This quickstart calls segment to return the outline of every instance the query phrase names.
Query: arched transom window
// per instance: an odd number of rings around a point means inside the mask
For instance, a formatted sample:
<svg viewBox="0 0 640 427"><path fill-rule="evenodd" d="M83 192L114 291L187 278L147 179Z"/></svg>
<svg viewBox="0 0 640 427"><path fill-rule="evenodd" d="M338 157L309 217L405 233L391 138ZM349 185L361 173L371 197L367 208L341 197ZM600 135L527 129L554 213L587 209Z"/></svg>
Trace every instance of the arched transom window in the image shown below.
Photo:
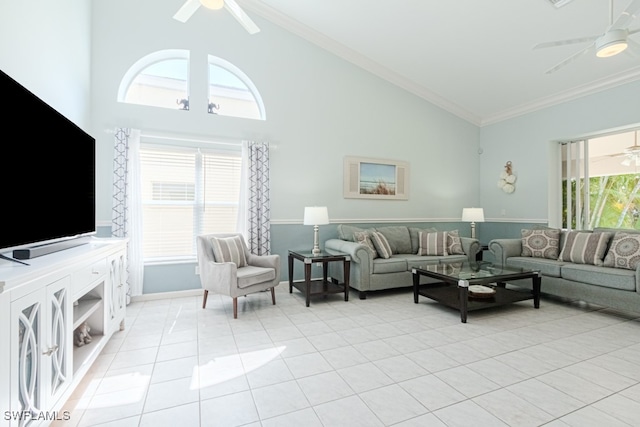
<svg viewBox="0 0 640 427"><path fill-rule="evenodd" d="M257 89L248 76L237 67L224 59L209 54L207 63L208 69L206 82L194 82L190 77L190 55L188 50L162 50L148 55L140 59L130 68L122 79L118 93L118 102L189 111L196 107L190 103L190 95L193 90L206 95L209 105L203 106L209 114L262 120L266 118L264 105Z"/></svg>

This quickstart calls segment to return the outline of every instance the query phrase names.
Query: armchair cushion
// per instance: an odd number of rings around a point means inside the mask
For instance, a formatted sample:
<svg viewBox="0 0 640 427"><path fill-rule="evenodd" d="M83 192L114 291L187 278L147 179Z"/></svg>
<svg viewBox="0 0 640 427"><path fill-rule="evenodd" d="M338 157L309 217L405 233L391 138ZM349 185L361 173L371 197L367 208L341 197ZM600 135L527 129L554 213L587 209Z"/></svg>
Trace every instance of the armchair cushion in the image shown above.
<svg viewBox="0 0 640 427"><path fill-rule="evenodd" d="M234 236L230 237L210 237L214 256L216 262L233 262L239 268L245 267L247 265L242 238L239 236Z"/></svg>
<svg viewBox="0 0 640 427"><path fill-rule="evenodd" d="M248 266L237 269L237 286L242 289L260 283L272 281L276 278L276 273L274 268L268 268L252 266Z"/></svg>

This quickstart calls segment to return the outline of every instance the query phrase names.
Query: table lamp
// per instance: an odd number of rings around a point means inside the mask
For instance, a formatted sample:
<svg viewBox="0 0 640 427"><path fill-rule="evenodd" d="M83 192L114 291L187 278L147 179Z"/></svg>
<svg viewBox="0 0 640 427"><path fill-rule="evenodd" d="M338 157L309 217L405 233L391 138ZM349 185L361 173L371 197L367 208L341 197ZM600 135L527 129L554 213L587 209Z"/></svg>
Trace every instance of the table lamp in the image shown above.
<svg viewBox="0 0 640 427"><path fill-rule="evenodd" d="M327 207L305 207L304 214L303 225L314 225L314 245L312 253L315 256L319 255L321 252L318 241L318 235L319 225L324 225L329 224L328 212Z"/></svg>
<svg viewBox="0 0 640 427"><path fill-rule="evenodd" d="M471 238L476 238L475 229L475 222L484 222L484 215L483 208L463 208L462 217L462 222L471 222Z"/></svg>

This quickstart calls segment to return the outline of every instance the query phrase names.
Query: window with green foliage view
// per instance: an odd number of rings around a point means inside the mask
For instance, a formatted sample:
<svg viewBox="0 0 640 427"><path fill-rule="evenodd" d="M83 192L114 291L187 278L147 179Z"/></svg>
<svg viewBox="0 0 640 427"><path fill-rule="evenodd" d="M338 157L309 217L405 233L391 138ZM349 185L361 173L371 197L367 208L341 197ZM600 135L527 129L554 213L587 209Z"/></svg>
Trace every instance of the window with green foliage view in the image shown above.
<svg viewBox="0 0 640 427"><path fill-rule="evenodd" d="M566 142L561 144L562 164L562 227L572 229L616 228L633 229L640 229L640 147L637 142L638 131L628 131L611 135L585 140Z"/></svg>
<svg viewBox="0 0 640 427"><path fill-rule="evenodd" d="M640 176L635 174L626 174L624 175L589 177L589 204L591 208L586 223L586 229L592 229L598 227L640 229ZM582 191L585 179L571 180L572 197L575 201L576 182L580 183L580 191ZM570 229L576 229L576 205L573 203L570 217L572 221ZM563 203L563 226L567 228L567 204ZM566 200L566 180L563 180L563 200ZM581 217L585 214L583 209Z"/></svg>

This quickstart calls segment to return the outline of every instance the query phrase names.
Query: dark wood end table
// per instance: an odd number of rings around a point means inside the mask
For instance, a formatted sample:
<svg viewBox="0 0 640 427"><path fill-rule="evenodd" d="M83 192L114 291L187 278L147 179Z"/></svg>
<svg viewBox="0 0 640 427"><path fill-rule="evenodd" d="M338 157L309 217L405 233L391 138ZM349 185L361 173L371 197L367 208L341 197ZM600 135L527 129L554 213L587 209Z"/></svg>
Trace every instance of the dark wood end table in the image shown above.
<svg viewBox="0 0 640 427"><path fill-rule="evenodd" d="M348 302L349 288L350 264L350 256L347 254L330 254L325 252L315 255L310 252L302 252L289 250L288 258L289 290L291 294L294 287L301 291L306 297L306 307L310 306L310 296L325 295L344 292L344 300ZM327 280L328 276L328 262L342 262L344 275L342 283L335 283ZM294 260L298 260L304 262L304 282L293 282L294 264ZM323 279L311 279L311 272L313 263L322 263L323 275Z"/></svg>

